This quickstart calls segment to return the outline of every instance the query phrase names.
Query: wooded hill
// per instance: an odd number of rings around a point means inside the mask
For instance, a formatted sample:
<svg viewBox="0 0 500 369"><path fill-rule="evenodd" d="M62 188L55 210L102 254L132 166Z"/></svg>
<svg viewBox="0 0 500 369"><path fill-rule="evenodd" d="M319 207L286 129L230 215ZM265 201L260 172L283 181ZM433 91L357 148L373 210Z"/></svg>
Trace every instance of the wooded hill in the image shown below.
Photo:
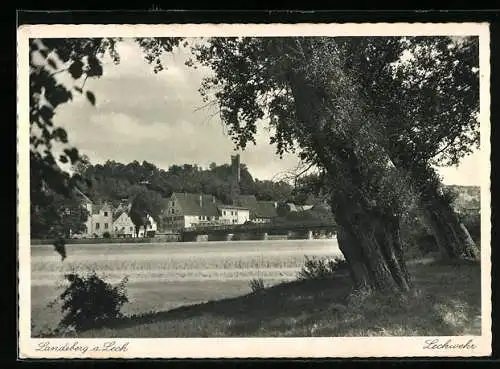
<svg viewBox="0 0 500 369"><path fill-rule="evenodd" d="M230 204L231 184L231 168L229 164L218 165L213 162L207 170L192 164L173 165L167 170L160 169L152 163L135 161L125 164L109 160L105 164L83 165L75 169L90 182L81 189L91 200L97 203L105 202L116 204L125 199L132 201L140 193L147 194L153 204L157 202L156 206L149 210L155 214L161 205L161 198L168 197L174 192L201 193L213 195L225 204ZM313 204L319 200L319 195L312 189L295 188L285 181L260 180L254 179L246 165L241 163L240 191L241 195L255 195L258 200L282 202L290 202L298 205ZM456 193L455 206L459 209L479 209L480 193L478 186L464 186L452 185L446 187Z"/></svg>
<svg viewBox="0 0 500 369"><path fill-rule="evenodd" d="M81 189L95 203L105 202L116 204L125 199L132 202L139 193L147 195L151 203L153 216L160 210L161 199L169 196L174 192L201 193L213 195L224 203L230 204L231 185L232 181L230 164L218 165L213 162L207 170L195 165L173 165L167 170L161 169L151 163L144 161L140 163L136 161L126 164L108 160L105 164L86 165L78 167L76 171L88 181L88 185L83 185ZM292 186L284 181L259 180L253 178L246 165L241 163L240 188L240 195L255 195L258 200L262 200L282 202L293 202L302 204L314 201L314 198L296 194Z"/></svg>

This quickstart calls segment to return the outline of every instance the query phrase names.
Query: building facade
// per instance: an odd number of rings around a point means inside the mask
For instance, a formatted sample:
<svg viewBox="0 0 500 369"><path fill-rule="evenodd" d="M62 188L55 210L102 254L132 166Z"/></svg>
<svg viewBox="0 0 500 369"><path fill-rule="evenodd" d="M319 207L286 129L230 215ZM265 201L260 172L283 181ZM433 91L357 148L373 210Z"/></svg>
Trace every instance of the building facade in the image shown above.
<svg viewBox="0 0 500 369"><path fill-rule="evenodd" d="M258 201L254 195L240 195L236 200L236 205L249 209L249 217L251 222L258 223L268 223L272 221L278 217L277 206L277 202L271 201Z"/></svg>
<svg viewBox="0 0 500 369"><path fill-rule="evenodd" d="M106 232L111 235L113 231L113 208L108 204L106 203L101 205L92 205L92 211L90 217L90 232L87 233L92 237L103 237Z"/></svg>
<svg viewBox="0 0 500 369"><path fill-rule="evenodd" d="M205 194L179 193L173 193L170 198L165 200L165 209L162 215L162 218L165 230L178 231L182 229L200 226L211 226L233 224L243 224L250 220L250 212L248 208L235 205L228 205L220 203L214 196Z"/></svg>
<svg viewBox="0 0 500 369"><path fill-rule="evenodd" d="M181 193L173 193L166 201L165 208L162 215L165 229L178 230L195 226L200 225L216 224L219 220L219 213L216 204L215 196L203 194Z"/></svg>
<svg viewBox="0 0 500 369"><path fill-rule="evenodd" d="M220 204L218 208L220 215L219 220L220 224L243 224L250 220L250 213L249 209L232 205L228 205Z"/></svg>
<svg viewBox="0 0 500 369"><path fill-rule="evenodd" d="M117 237L132 238L136 236L135 225L130 217L127 212L123 211L117 211L113 216L113 236Z"/></svg>
<svg viewBox="0 0 500 369"><path fill-rule="evenodd" d="M146 215L147 219L147 222L146 227L142 226L139 228L138 237L154 237L154 236L158 230L158 225L154 218L148 214Z"/></svg>

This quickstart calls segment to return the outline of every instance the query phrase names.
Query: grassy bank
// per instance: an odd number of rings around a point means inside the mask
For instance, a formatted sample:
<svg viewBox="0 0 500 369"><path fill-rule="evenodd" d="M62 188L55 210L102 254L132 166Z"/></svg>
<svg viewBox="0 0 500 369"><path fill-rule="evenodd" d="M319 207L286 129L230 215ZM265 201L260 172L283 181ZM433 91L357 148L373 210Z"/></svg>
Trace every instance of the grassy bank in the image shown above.
<svg viewBox="0 0 500 369"><path fill-rule="evenodd" d="M339 273L330 280L316 281L299 281L283 283L256 293L169 310L127 317L106 328L78 333L79 337L214 337L237 336L246 337L269 336L393 336L480 334L480 264L463 264L447 265L434 263L414 263L409 266L414 280L414 291L405 297L387 296L368 296L352 294L350 279L345 273Z"/></svg>

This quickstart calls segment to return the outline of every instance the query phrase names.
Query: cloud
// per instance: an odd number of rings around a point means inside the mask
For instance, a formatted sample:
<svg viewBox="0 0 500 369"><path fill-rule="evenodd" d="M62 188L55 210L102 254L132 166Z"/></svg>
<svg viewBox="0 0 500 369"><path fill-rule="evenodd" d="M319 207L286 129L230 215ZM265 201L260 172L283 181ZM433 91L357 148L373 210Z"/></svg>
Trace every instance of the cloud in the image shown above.
<svg viewBox="0 0 500 369"><path fill-rule="evenodd" d="M203 77L210 73L204 68L193 69L183 65L189 54L185 48L166 55L163 59L167 69L157 74L153 74L153 67L146 62L139 47L129 40L120 44L118 48L121 58L120 65L113 65L108 59L104 67L104 73L101 78L88 80L84 86L96 94L96 107L92 106L83 96L75 96L75 100L58 108L54 122L67 128L70 141L95 163L101 163L107 160L114 160L126 163L134 160L151 162L164 170L174 164L194 163L206 167L212 162L219 164L229 163L234 147L230 139L225 133L221 121L211 108L199 109L204 104L198 90ZM241 154L242 162L246 164L255 178L270 179L282 172L297 166L298 158L293 155L287 155L281 160L275 153L275 147L269 144L269 133L261 129L257 135L257 146L250 145ZM477 181L478 159L466 159L459 169L440 169L447 183L467 183Z"/></svg>

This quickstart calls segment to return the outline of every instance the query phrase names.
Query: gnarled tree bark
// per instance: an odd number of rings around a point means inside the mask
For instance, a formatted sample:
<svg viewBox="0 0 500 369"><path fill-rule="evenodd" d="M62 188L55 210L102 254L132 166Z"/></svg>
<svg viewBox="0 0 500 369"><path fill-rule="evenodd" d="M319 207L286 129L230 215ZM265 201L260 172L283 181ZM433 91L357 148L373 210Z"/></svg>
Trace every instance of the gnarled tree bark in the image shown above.
<svg viewBox="0 0 500 369"><path fill-rule="evenodd" d="M443 256L449 259L479 259L480 252L465 226L461 221L449 202L439 189L439 180L436 176L435 172L427 164L414 161L400 154L395 161L395 162L401 169L409 174L416 189L419 194L419 202L423 212L424 221L430 229Z"/></svg>
<svg viewBox="0 0 500 369"><path fill-rule="evenodd" d="M331 199L331 205L337 222L341 228L338 237L339 246L349 264L351 276L356 287L379 291L406 292L411 288L410 278L406 268L400 236L398 217L391 214L393 210L384 204L375 205L363 195L363 187L371 180L363 175L360 166L365 164L357 155L352 145L345 141L344 136L332 141L332 136L322 129L321 121L328 120L328 115L325 111L325 100L321 98L325 91L319 91L317 86L312 87L301 74L290 72L288 77L295 103L297 116L308 141L313 146L319 162L326 171L333 188L337 188L337 195ZM342 184L336 177L339 168L351 178L346 184Z"/></svg>

